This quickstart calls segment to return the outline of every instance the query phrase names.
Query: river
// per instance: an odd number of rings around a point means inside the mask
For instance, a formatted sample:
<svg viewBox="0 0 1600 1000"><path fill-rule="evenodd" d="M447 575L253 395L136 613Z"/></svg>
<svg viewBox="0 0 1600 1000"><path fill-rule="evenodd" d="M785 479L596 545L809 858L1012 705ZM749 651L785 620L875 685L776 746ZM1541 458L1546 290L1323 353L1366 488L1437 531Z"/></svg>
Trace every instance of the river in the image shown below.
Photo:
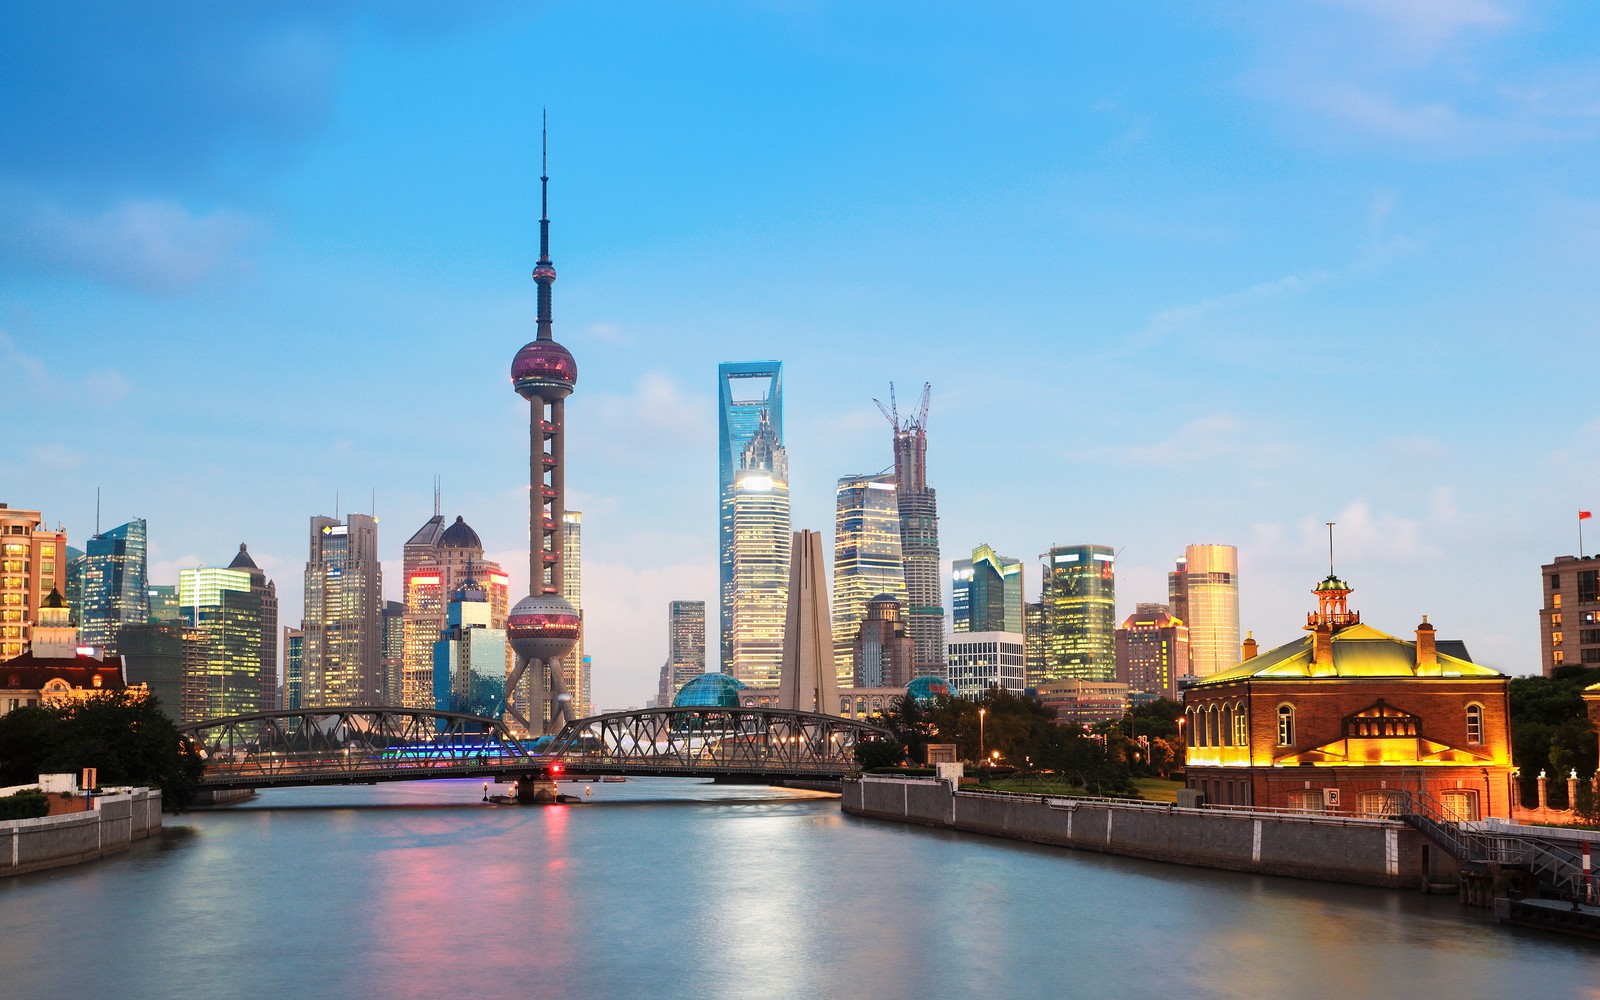
<svg viewBox="0 0 1600 1000"><path fill-rule="evenodd" d="M484 805L479 783L456 781L270 791L242 805L169 817L165 835L108 860L0 881L0 997L884 997L1600 997L1600 946L1500 927L1450 898L1205 870L1054 849L843 816L832 796L671 780L594 783L586 805L541 808Z"/></svg>

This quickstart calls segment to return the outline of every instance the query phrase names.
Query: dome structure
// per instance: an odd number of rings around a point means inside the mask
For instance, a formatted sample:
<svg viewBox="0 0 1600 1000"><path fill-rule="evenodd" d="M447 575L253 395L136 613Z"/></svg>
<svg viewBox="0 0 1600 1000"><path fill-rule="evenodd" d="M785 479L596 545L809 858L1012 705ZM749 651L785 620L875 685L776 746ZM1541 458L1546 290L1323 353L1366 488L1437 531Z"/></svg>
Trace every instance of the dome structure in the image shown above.
<svg viewBox="0 0 1600 1000"><path fill-rule="evenodd" d="M674 699L672 707L736 708L740 706L740 691L746 688L745 684L731 675L720 673L706 673L686 683L679 691Z"/></svg>
<svg viewBox="0 0 1600 1000"><path fill-rule="evenodd" d="M557 594L541 594L527 596L517 603L508 616L506 628L513 648L520 657L546 662L564 656L572 651L579 638L580 616L569 602Z"/></svg>
<svg viewBox="0 0 1600 1000"><path fill-rule="evenodd" d="M465 522L463 517L458 515L454 522L441 533L436 543L439 548L464 548L481 550L483 546L477 533Z"/></svg>
<svg viewBox="0 0 1600 1000"><path fill-rule="evenodd" d="M573 390L577 377L576 363L571 353L554 340L537 339L528 343L516 354L511 367L511 377L515 390L526 399L537 397L549 400L563 398Z"/></svg>
<svg viewBox="0 0 1600 1000"><path fill-rule="evenodd" d="M951 692L945 681L937 676L928 675L915 678L906 686L906 692L913 697L918 705L925 707L932 706L939 695L947 695Z"/></svg>

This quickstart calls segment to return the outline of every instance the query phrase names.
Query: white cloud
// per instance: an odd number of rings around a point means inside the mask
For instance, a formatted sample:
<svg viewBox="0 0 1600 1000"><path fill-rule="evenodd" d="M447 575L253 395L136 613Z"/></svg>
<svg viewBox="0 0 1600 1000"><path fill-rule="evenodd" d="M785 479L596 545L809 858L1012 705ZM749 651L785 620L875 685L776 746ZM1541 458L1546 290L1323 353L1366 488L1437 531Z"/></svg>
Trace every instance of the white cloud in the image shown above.
<svg viewBox="0 0 1600 1000"><path fill-rule="evenodd" d="M1295 451L1291 442L1274 439L1269 429L1262 425L1248 424L1230 413L1218 413L1197 418L1182 425L1168 437L1151 443L1101 447L1086 453L1085 457L1097 460L1108 460L1128 465L1171 468L1200 465L1212 467L1227 459L1253 466L1274 465Z"/></svg>
<svg viewBox="0 0 1600 1000"><path fill-rule="evenodd" d="M93 371L80 382L63 380L50 370L42 360L26 351L4 332L0 330L0 368L9 373L21 373L22 379L12 379L12 392L0 395L0 409L6 403L21 404L28 396L58 401L69 398L76 404L83 403L98 406L108 406L119 402L129 396L132 386L122 374L111 371Z"/></svg>

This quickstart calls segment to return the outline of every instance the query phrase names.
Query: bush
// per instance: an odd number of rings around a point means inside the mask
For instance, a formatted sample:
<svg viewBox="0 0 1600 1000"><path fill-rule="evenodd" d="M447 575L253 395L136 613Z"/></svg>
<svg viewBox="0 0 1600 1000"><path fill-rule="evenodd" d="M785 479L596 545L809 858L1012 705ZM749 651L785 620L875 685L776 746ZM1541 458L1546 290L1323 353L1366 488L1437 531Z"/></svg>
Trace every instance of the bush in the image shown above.
<svg viewBox="0 0 1600 1000"><path fill-rule="evenodd" d="M32 819L47 816L50 808L48 798L38 788L21 790L11 795L0 798L0 820Z"/></svg>

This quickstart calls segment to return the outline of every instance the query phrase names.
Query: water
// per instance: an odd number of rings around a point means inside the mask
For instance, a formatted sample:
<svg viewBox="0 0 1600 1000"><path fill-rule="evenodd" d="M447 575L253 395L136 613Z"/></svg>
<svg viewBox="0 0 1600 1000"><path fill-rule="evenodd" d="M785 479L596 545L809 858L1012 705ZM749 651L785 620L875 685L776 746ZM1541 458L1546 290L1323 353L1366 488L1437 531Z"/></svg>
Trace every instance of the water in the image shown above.
<svg viewBox="0 0 1600 1000"><path fill-rule="evenodd" d="M1246 997L1600 997L1600 945L1500 927L1448 898L1203 870L1045 848L843 816L835 799L769 789L656 780L592 785L595 800L579 807L485 807L478 782L459 781L272 791L245 805L169 818L165 835L115 859L0 881L0 997L324 996L389 997Z"/></svg>

